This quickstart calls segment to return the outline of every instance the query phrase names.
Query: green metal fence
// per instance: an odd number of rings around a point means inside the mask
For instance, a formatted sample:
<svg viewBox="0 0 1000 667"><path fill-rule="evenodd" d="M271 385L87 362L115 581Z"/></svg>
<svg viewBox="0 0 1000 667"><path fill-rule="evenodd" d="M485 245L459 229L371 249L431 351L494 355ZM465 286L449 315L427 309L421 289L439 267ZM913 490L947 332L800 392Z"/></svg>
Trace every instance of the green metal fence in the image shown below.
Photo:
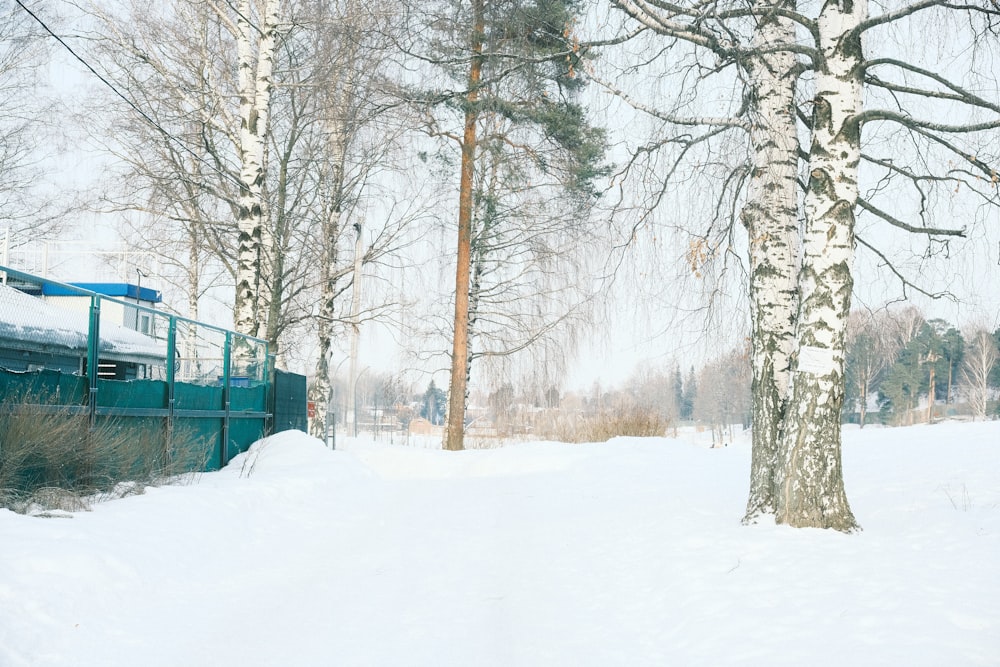
<svg viewBox="0 0 1000 667"><path fill-rule="evenodd" d="M204 470L216 470L270 431L273 401L272 361L265 341L156 310L142 303L142 289L134 287L135 299L111 297L89 289L45 279L0 265L0 405L13 406L31 404L36 408L88 415L91 425L102 419L121 419L169 434L177 433L206 442Z"/></svg>

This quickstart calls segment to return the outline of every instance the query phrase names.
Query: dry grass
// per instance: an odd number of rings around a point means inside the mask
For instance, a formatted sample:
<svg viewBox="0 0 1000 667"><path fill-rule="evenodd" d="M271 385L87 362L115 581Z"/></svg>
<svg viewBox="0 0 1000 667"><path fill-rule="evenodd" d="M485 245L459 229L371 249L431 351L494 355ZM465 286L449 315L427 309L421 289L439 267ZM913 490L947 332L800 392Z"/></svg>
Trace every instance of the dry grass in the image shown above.
<svg viewBox="0 0 1000 667"><path fill-rule="evenodd" d="M541 421L536 428L536 435L544 439L565 442L603 442L618 436L639 437L664 436L671 424L659 414L634 406L603 412L593 415L558 415L551 419Z"/></svg>
<svg viewBox="0 0 1000 667"><path fill-rule="evenodd" d="M92 429L86 416L20 403L0 405L0 506L19 512L38 514L52 510L71 511L87 509L89 500L140 493L145 486L159 484L180 474L201 468L206 449L200 440L181 433L167 434L158 420L120 420L101 419Z"/></svg>

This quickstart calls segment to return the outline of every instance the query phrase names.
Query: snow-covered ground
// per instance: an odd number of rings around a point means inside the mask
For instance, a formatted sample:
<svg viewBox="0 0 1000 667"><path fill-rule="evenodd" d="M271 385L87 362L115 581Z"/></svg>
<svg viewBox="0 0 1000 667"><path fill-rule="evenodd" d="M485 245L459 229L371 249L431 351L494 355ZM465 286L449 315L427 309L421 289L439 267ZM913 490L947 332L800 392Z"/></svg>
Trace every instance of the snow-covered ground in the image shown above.
<svg viewBox="0 0 1000 667"><path fill-rule="evenodd" d="M0 510L0 666L273 666L762 665L884 665L929 666L1000 665L1000 422L847 431L844 455L848 494L864 532L851 535L770 525L742 526L750 452L745 442L718 450L678 439L622 439L584 446L536 442L461 454L348 440L335 452L302 434L285 433L265 441L220 472L202 475L194 484L150 489L143 495L102 503L71 518L34 518Z"/></svg>

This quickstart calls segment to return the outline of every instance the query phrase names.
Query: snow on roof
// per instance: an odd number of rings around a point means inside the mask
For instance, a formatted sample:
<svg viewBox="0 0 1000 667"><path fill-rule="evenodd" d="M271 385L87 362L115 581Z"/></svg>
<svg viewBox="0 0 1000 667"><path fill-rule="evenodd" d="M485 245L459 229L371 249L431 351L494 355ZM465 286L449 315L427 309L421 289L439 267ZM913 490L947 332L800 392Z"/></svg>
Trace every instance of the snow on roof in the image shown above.
<svg viewBox="0 0 1000 667"><path fill-rule="evenodd" d="M89 314L60 308L6 285L0 284L0 345L10 346L12 342L42 344L48 347L67 349L86 353L89 330ZM166 345L152 338L125 327L101 324L99 353L110 358L140 358L162 360L166 358Z"/></svg>

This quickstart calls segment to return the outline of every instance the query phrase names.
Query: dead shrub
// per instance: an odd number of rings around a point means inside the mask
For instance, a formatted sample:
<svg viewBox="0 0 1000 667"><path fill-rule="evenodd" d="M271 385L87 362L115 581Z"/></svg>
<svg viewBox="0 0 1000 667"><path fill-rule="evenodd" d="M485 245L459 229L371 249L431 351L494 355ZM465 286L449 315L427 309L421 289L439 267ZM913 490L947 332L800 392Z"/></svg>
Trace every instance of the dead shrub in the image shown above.
<svg viewBox="0 0 1000 667"><path fill-rule="evenodd" d="M8 402L0 405L0 506L15 511L33 513L48 510L74 511L87 508L88 498L121 497L121 488L137 494L143 486L160 484L179 475L202 467L207 451L204 440L183 432L169 433L160 419L122 419L100 418L92 428L86 416L38 402Z"/></svg>
<svg viewBox="0 0 1000 667"><path fill-rule="evenodd" d="M636 406L625 406L613 410L603 411L593 415L560 415L548 421L539 424L536 434L543 439L577 443L588 442L604 442L618 436L633 437L653 437L665 435L671 423L659 414Z"/></svg>

